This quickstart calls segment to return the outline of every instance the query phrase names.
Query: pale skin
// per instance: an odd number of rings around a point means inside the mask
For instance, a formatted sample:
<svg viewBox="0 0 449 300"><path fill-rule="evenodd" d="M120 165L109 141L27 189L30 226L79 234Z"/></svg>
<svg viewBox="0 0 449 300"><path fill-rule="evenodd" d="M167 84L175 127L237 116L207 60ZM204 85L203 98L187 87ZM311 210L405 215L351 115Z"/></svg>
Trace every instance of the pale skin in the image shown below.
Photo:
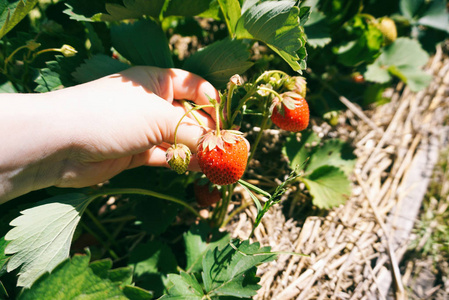
<svg viewBox="0 0 449 300"><path fill-rule="evenodd" d="M219 94L212 85L200 77L179 69L161 69L153 67L134 67L119 73L108 76L88 83L43 94L0 94L0 167L0 204L31 191L53 186L62 187L85 187L106 181L124 170L141 166L166 166L165 151L173 142L176 125L186 110L176 99L189 99L200 105L210 104L207 95L219 101ZM183 119L177 133L177 142L185 144L195 153L199 137L209 129L215 127L213 108L205 108L206 113L196 112L204 126L199 126L198 122L190 115ZM190 170L199 170L196 160L192 159Z"/></svg>

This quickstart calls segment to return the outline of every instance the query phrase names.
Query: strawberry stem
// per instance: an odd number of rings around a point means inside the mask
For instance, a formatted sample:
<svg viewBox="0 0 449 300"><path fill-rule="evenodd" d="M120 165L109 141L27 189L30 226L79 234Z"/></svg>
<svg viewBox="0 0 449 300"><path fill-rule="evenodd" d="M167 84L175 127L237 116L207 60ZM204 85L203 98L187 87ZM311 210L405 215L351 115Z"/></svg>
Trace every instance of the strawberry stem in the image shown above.
<svg viewBox="0 0 449 300"><path fill-rule="evenodd" d="M270 75L272 74L279 73L285 76L289 76L288 74L282 71L278 70L269 70L271 71L266 71L259 76L254 83L256 86L258 82L264 79L265 79L265 77Z"/></svg>
<svg viewBox="0 0 449 300"><path fill-rule="evenodd" d="M174 140L174 145L176 148L177 144L177 131L184 117L185 117L190 113L196 110L197 110L208 107L213 107L215 106L211 104L209 105L202 105L193 107L186 112L180 119L177 124L176 129L175 127ZM205 126L196 118L195 119L200 123L198 124Z"/></svg>
<svg viewBox="0 0 449 300"><path fill-rule="evenodd" d="M256 151L262 136L265 129L266 129L269 117L268 113L265 113L260 127L260 131L259 131L255 141L253 145L251 147L251 151L250 155L248 159L248 164L252 159Z"/></svg>
<svg viewBox="0 0 449 300"><path fill-rule="evenodd" d="M259 90L263 90L268 92L274 95L279 98L280 101L282 101L282 96L278 93L272 89L265 87L259 87Z"/></svg>
<svg viewBox="0 0 449 300"><path fill-rule="evenodd" d="M227 117L230 118L231 116L231 112L232 96L234 92L236 86L231 80L231 83L228 91L227 100L226 107L227 105L226 113L227 111ZM232 124L233 123L229 123L230 119L228 119L228 124L227 128L230 128Z"/></svg>
<svg viewBox="0 0 449 300"><path fill-rule="evenodd" d="M186 208L196 216L202 220L205 220L194 208L187 203L180 199L164 194L156 192L150 190L135 188L118 188L114 189L107 189L95 195L96 196L108 195L119 194L130 194L145 195L150 196L161 199L176 203Z"/></svg>
<svg viewBox="0 0 449 300"><path fill-rule="evenodd" d="M214 105L216 117L216 136L219 137L220 137L220 113L219 104L216 102L215 101Z"/></svg>

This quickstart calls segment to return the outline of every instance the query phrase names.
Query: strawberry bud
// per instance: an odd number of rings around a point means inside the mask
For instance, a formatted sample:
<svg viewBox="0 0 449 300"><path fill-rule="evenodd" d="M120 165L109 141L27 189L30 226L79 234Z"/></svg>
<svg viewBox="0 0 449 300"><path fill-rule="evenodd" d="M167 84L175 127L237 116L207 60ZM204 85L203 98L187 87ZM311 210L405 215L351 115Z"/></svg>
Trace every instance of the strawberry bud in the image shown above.
<svg viewBox="0 0 449 300"><path fill-rule="evenodd" d="M77 52L72 46L64 44L60 49L60 52L66 57L70 57L75 56L75 55Z"/></svg>
<svg viewBox="0 0 449 300"><path fill-rule="evenodd" d="M179 174L182 174L186 172L190 162L191 153L190 149L186 146L182 144L176 144L178 145L173 145L169 148L167 149L166 154L166 160L170 167Z"/></svg>

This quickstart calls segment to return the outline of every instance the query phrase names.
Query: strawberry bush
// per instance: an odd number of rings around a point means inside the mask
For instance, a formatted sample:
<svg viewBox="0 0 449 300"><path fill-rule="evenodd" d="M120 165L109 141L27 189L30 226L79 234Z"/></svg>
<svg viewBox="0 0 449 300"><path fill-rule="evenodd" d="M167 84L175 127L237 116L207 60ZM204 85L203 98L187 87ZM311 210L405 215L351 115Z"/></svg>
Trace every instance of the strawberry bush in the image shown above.
<svg viewBox="0 0 449 300"><path fill-rule="evenodd" d="M0 297L8 299L71 299L79 296L88 299L236 299L253 297L259 288L257 266L277 259L277 253L251 240L231 239L231 234L223 230L244 205L234 192L238 186L249 194L258 213L254 220L253 231L271 207L291 200L282 196L291 187L308 199L309 205L324 211L344 203L351 193L350 176L356 161L349 142L313 132L312 125L325 122L338 127L340 111L345 108L338 99L342 94L364 109L385 102L383 91L397 81L402 81L414 91L424 88L432 79L422 69L438 43L445 39L449 31L449 17L444 0L425 1L311 0L302 1L222 0L122 0L76 1L0 0L0 93L43 93L93 80L138 65L181 68L201 76L211 82L221 93L221 103L211 101L221 125L199 141L198 158L204 174L185 171L191 154L185 146L174 143L167 153L167 160L172 168L139 168L126 171L101 185L82 189L64 189L50 188L25 195L0 206ZM280 148L271 157L261 150L266 142L264 132L279 129ZM259 165L264 163L277 163L275 174ZM260 188L253 180L265 176L270 183ZM187 102L191 113L203 108ZM184 38L184 45L175 43ZM222 162L214 166L213 160Z"/></svg>

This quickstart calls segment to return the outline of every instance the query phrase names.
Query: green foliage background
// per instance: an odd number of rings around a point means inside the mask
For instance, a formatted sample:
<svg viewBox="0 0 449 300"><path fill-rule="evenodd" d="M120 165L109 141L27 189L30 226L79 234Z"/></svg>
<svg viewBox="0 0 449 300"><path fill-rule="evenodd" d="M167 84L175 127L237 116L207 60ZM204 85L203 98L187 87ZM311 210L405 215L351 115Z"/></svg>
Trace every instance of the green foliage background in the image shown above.
<svg viewBox="0 0 449 300"><path fill-rule="evenodd" d="M413 91L424 89L432 78L422 70L438 43L447 38L449 31L449 15L444 0L424 1L348 0L265 1L259 0L100 0L96 1L78 0L0 0L0 93L43 93L89 81L138 65L181 68L200 75L223 91L232 74L242 74L250 84L266 70L275 69L290 75L304 74L308 82L308 101L314 118L331 122L342 106L335 94L343 94L364 108L384 102L382 91L395 82L402 81ZM67 192L52 188L20 197L0 207L0 298L47 299L72 299L84 292L85 299L104 299L112 296L121 299L205 299L230 299L251 298L258 289L257 266L277 258L269 248L243 241L231 240L229 235L198 219L186 206L193 206L192 184L198 175L180 176L169 170L157 168L140 168L122 173L109 182L110 193L89 188ZM312 203L321 209L327 209L345 202L351 191L349 176L356 162L349 145L338 140L322 140L310 131L305 131L300 141L295 134L287 137L282 150L288 161L288 169L276 175L282 180L293 170L304 170L269 192L260 191L268 200L262 206L257 197L252 197L259 212L255 227L269 207L279 203L288 184L305 183ZM199 45L183 57L169 42L174 35L195 37ZM385 16L394 20L399 38L388 44L378 23ZM260 121L260 103L249 102L243 113L245 123L254 126ZM69 44L78 51L74 57L60 51L63 44ZM114 210L106 202L105 195L117 195ZM241 87L232 100L238 101L247 87ZM248 185L245 189L258 190Z"/></svg>

